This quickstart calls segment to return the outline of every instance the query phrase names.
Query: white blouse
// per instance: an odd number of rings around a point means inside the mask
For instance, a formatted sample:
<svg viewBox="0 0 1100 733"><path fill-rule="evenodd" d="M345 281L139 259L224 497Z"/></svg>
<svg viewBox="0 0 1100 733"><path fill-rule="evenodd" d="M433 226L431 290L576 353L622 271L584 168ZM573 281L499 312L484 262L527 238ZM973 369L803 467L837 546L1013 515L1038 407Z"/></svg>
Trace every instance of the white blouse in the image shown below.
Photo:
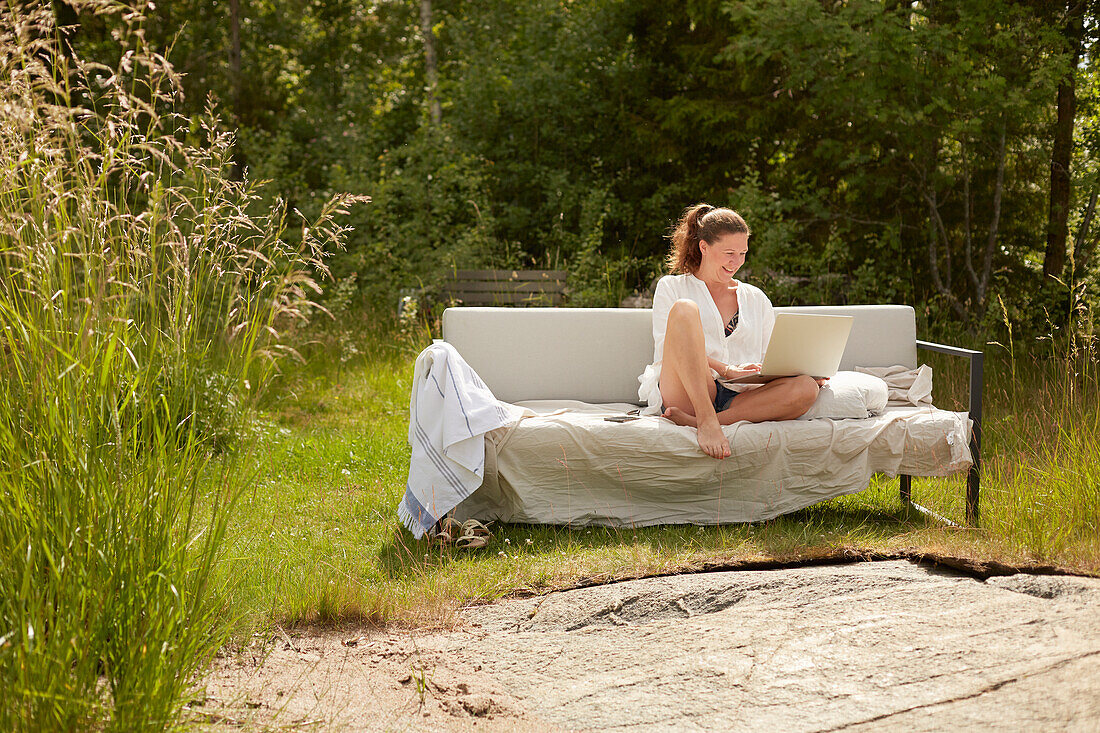
<svg viewBox="0 0 1100 733"><path fill-rule="evenodd" d="M728 364L758 363L762 361L775 321L774 310L768 297L758 287L735 280L739 307L739 323L730 336L725 336L724 323L718 308L704 282L691 274L665 276L659 281L654 294L653 315L654 359L639 377L639 400L648 403L647 414L653 414L659 411L662 404L659 383L668 315L673 303L681 299L693 300L699 307L708 356Z"/></svg>

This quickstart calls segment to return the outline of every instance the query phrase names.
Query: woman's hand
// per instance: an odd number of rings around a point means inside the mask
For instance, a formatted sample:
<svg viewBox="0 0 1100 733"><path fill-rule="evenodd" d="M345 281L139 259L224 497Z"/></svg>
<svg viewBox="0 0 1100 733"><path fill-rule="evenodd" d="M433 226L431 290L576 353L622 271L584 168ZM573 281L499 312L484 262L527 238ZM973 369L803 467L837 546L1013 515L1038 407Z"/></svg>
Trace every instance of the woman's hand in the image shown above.
<svg viewBox="0 0 1100 733"><path fill-rule="evenodd" d="M736 379L741 377L750 376L759 372L762 365L758 363L749 363L737 365L727 364L724 368L721 376L726 379Z"/></svg>
<svg viewBox="0 0 1100 733"><path fill-rule="evenodd" d="M827 376L822 378L815 378L815 381L820 388L824 386L830 380Z"/></svg>

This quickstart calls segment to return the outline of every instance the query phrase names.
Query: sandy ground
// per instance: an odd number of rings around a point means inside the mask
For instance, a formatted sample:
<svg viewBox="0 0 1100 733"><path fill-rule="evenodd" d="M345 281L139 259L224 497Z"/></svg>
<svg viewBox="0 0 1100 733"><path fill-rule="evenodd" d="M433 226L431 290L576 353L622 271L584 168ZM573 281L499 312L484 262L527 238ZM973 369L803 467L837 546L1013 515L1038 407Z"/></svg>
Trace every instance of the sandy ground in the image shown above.
<svg viewBox="0 0 1100 733"><path fill-rule="evenodd" d="M213 729L364 731L549 731L558 729L527 713L523 705L508 694L477 663L476 656L422 647L421 643L449 633L442 632L307 628L255 639L248 648L231 652L217 660L207 681L206 698L191 705L189 715L195 722L211 724Z"/></svg>

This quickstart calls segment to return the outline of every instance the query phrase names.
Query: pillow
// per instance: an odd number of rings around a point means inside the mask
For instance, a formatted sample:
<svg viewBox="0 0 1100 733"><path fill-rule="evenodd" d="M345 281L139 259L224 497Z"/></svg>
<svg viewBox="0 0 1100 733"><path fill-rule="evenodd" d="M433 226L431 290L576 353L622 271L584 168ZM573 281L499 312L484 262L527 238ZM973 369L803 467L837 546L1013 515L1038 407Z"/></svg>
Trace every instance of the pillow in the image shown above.
<svg viewBox="0 0 1100 733"><path fill-rule="evenodd" d="M885 381L877 376L849 371L840 371L825 384L819 391L816 401L807 412L797 419L804 420L819 418L841 419L848 418L865 418L879 413L885 408L888 398L888 387Z"/></svg>

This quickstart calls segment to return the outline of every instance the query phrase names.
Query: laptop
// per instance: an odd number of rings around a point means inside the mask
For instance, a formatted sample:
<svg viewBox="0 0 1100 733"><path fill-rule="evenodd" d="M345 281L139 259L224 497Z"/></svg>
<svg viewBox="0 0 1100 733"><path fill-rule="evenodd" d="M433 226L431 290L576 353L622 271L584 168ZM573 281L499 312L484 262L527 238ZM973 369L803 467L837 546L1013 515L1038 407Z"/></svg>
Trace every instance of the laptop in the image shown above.
<svg viewBox="0 0 1100 733"><path fill-rule="evenodd" d="M719 379L728 385L763 383L779 378L803 374L818 378L834 376L842 358L853 321L853 316L792 313L777 313L775 322L759 373L733 379Z"/></svg>

